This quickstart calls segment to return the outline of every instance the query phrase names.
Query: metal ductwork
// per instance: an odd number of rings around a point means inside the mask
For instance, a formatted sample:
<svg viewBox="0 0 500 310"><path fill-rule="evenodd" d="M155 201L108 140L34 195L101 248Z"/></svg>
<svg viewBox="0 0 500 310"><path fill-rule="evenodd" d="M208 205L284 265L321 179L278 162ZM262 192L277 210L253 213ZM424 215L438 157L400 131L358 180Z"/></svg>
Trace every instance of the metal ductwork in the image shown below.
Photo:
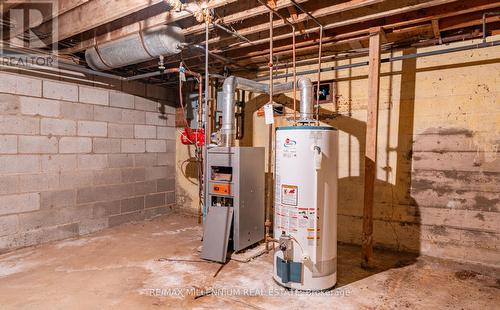
<svg viewBox="0 0 500 310"><path fill-rule="evenodd" d="M85 55L87 64L94 70L103 71L135 64L147 61L164 56L169 56L181 52L184 41L184 36L181 28L175 25L160 25L162 26L153 27L121 38L96 45L86 50Z"/></svg>
<svg viewBox="0 0 500 310"><path fill-rule="evenodd" d="M221 133L222 145L227 146L233 146L234 144L236 132L235 127L235 91L238 89L258 93L264 93L269 94L269 85L243 78L234 76L226 78L223 85L223 109ZM300 108L300 117L298 121L301 123L309 123L314 122L313 103L313 86L311 80L308 78L300 78L297 82L297 86L301 93ZM286 83L279 83L273 84L273 94L278 94L288 92L293 90L293 82Z"/></svg>

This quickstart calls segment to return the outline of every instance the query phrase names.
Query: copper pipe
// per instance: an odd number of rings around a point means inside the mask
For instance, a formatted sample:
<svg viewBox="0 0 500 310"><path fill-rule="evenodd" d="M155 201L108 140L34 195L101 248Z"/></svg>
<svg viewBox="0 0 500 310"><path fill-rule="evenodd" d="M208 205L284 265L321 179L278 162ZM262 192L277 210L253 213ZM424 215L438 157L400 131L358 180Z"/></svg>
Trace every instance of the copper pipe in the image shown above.
<svg viewBox="0 0 500 310"><path fill-rule="evenodd" d="M319 115L320 105L319 101L320 93L321 71L322 59L322 47L323 31L323 27L324 26L320 25L320 31L319 46L318 67L317 89L316 92L317 92L316 105L316 122L319 127Z"/></svg>
<svg viewBox="0 0 500 310"><path fill-rule="evenodd" d="M272 161L272 143L273 125L269 123L268 150L268 167L267 182L266 205L265 235L266 243L266 250L270 251L269 250L269 245L268 238L270 238L271 220L271 213L272 197L271 193L272 187L272 175L271 171ZM272 107L273 103L273 96L274 92L273 85L273 16L274 18L273 12L269 12L270 35L269 70L270 77L269 78L269 103Z"/></svg>

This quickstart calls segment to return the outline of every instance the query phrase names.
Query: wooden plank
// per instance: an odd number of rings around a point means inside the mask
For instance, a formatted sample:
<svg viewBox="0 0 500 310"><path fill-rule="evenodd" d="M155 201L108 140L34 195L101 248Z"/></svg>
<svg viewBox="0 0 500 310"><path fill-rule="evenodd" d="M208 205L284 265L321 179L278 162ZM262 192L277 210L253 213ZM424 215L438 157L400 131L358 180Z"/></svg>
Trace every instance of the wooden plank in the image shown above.
<svg viewBox="0 0 500 310"><path fill-rule="evenodd" d="M369 47L368 89L368 112L366 128L365 157L365 171L363 220L362 241L362 265L366 267L372 267L373 245L373 217L374 189L376 173L377 139L378 115L379 95L380 73L380 68L382 28L375 28L370 30Z"/></svg>
<svg viewBox="0 0 500 310"><path fill-rule="evenodd" d="M301 34L304 34L305 28L304 24L303 22L298 20L298 14L294 6L291 6L287 8L291 18L294 24L296 24L298 29Z"/></svg>

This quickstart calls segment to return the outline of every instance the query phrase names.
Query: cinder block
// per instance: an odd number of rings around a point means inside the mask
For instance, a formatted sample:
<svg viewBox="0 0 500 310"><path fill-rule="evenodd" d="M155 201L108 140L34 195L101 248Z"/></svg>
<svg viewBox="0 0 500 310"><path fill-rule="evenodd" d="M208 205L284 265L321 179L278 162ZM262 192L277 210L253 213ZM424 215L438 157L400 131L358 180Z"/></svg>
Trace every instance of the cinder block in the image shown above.
<svg viewBox="0 0 500 310"><path fill-rule="evenodd" d="M19 175L19 193L32 192L44 191L51 190L59 188L59 174L55 173L44 173L40 174L25 174Z"/></svg>
<svg viewBox="0 0 500 310"><path fill-rule="evenodd" d="M42 81L38 79L30 78L22 75L0 72L0 79L3 83L0 83L0 92L22 95L37 97L42 97Z"/></svg>
<svg viewBox="0 0 500 310"><path fill-rule="evenodd" d="M35 212L32 212L19 215L19 231L26 231L64 224L70 222L78 222L84 219L91 218L92 212L91 206L66 206L62 208L49 208Z"/></svg>
<svg viewBox="0 0 500 310"><path fill-rule="evenodd" d="M0 115L14 115L19 113L20 109L20 96L8 94L1 94L0 92Z"/></svg>
<svg viewBox="0 0 500 310"><path fill-rule="evenodd" d="M84 187L93 186L93 171L67 171L65 172L60 172L60 188L68 189Z"/></svg>
<svg viewBox="0 0 500 310"><path fill-rule="evenodd" d="M0 195L18 193L19 191L18 187L19 183L19 176L17 175L0 175Z"/></svg>
<svg viewBox="0 0 500 310"><path fill-rule="evenodd" d="M118 184L123 182L121 177L121 173L120 169L106 169L104 170L94 171L94 185L105 185Z"/></svg>
<svg viewBox="0 0 500 310"><path fill-rule="evenodd" d="M146 152L155 153L162 152L166 152L167 150L166 141L164 140L146 140Z"/></svg>
<svg viewBox="0 0 500 310"><path fill-rule="evenodd" d="M121 200L121 213L126 213L130 212L144 209L145 204L143 195L139 197L137 197L125 199Z"/></svg>
<svg viewBox="0 0 500 310"><path fill-rule="evenodd" d="M79 98L80 102L85 103L108 106L109 104L109 91L107 90L91 87L79 86Z"/></svg>
<svg viewBox="0 0 500 310"><path fill-rule="evenodd" d="M120 153L121 151L121 143L120 139L97 138L96 138L94 138L93 141L93 152L96 153Z"/></svg>
<svg viewBox="0 0 500 310"><path fill-rule="evenodd" d="M85 235L100 231L107 228L108 226L108 218L100 218L96 219L84 219L82 220L78 223L79 235Z"/></svg>
<svg viewBox="0 0 500 310"><path fill-rule="evenodd" d="M116 168L133 167L134 165L134 159L133 155L129 154L109 154L108 157L109 163L109 167L112 168Z"/></svg>
<svg viewBox="0 0 500 310"><path fill-rule="evenodd" d="M107 123L103 122L87 121L79 121L78 124L78 135L80 136L84 136L103 137L107 136Z"/></svg>
<svg viewBox="0 0 500 310"><path fill-rule="evenodd" d="M157 189L156 182L155 180L151 181L138 182L134 184L134 195L143 195L157 192L156 187Z"/></svg>
<svg viewBox="0 0 500 310"><path fill-rule="evenodd" d="M17 152L17 136L13 136L11 135L9 136L0 136L0 154L16 154Z"/></svg>
<svg viewBox="0 0 500 310"><path fill-rule="evenodd" d="M176 108L175 104L170 101L161 100L160 103L160 111L167 114L174 114L174 116L176 112Z"/></svg>
<svg viewBox="0 0 500 310"><path fill-rule="evenodd" d="M108 167L108 162L107 155L103 154L88 154L84 155L78 155L78 169L86 170L89 169L103 169Z"/></svg>
<svg viewBox="0 0 500 310"><path fill-rule="evenodd" d="M0 173L35 173L40 171L40 155L0 155Z"/></svg>
<svg viewBox="0 0 500 310"><path fill-rule="evenodd" d="M26 194L3 196L0 200L0 215L3 215L19 213L32 211L40 209L40 197L39 193L32 193L30 194Z"/></svg>
<svg viewBox="0 0 500 310"><path fill-rule="evenodd" d="M139 222L144 220L145 218L145 213L142 211L137 211L133 212L109 217L109 227L113 227L127 223Z"/></svg>
<svg viewBox="0 0 500 310"><path fill-rule="evenodd" d="M167 192L166 195L166 203L167 205L171 205L176 203L176 199L175 192L173 191L171 192Z"/></svg>
<svg viewBox="0 0 500 310"><path fill-rule="evenodd" d="M44 80L43 83L43 97L51 99L70 101L78 101L78 87L76 84L64 83L52 81Z"/></svg>
<svg viewBox="0 0 500 310"><path fill-rule="evenodd" d="M54 117L58 117L60 114L60 104L58 101L39 98L29 97L20 97L21 113L27 115L36 115Z"/></svg>
<svg viewBox="0 0 500 310"><path fill-rule="evenodd" d="M144 210L146 220L147 219L151 219L160 216L172 213L172 207L170 206L163 206L159 207L149 208Z"/></svg>
<svg viewBox="0 0 500 310"><path fill-rule="evenodd" d="M163 126L167 126L168 122L169 115L164 115L160 113L150 112L146 112L146 124L150 125ZM174 120L174 126L175 124L175 118Z"/></svg>
<svg viewBox="0 0 500 310"><path fill-rule="evenodd" d="M145 152L145 142L144 140L134 139L123 139L121 143L122 151L124 153L141 153Z"/></svg>
<svg viewBox="0 0 500 310"><path fill-rule="evenodd" d="M173 177L173 173L169 175L168 167L146 167L146 180L154 180L166 178L171 177Z"/></svg>
<svg viewBox="0 0 500 310"><path fill-rule="evenodd" d="M144 181L145 179L145 168L126 168L128 169L124 169L121 171L122 181L125 183L129 183L133 182Z"/></svg>
<svg viewBox="0 0 500 310"><path fill-rule="evenodd" d="M124 123L135 124L145 124L146 115L145 112L141 111L133 110L122 110L122 120L120 120Z"/></svg>
<svg viewBox="0 0 500 310"><path fill-rule="evenodd" d="M35 118L28 117L22 116L4 115L0 115L0 134L39 134L39 120Z"/></svg>
<svg viewBox="0 0 500 310"><path fill-rule="evenodd" d="M156 193L158 194L147 195L146 198L146 208L161 206L165 205L165 193Z"/></svg>
<svg viewBox="0 0 500 310"><path fill-rule="evenodd" d="M91 138L75 137L64 137L60 139L59 144L59 152L62 153L90 153L92 150L92 140Z"/></svg>
<svg viewBox="0 0 500 310"><path fill-rule="evenodd" d="M174 191L175 189L175 178L162 178L164 179L159 179L155 182L157 182L157 191L160 192L165 192Z"/></svg>
<svg viewBox="0 0 500 310"><path fill-rule="evenodd" d="M19 136L19 153L36 154L52 154L58 152L58 140L56 137L36 136Z"/></svg>
<svg viewBox="0 0 500 310"><path fill-rule="evenodd" d="M61 116L66 119L79 120L92 120L94 115L93 110L93 106L88 104L73 103L65 102L61 102Z"/></svg>
<svg viewBox="0 0 500 310"><path fill-rule="evenodd" d="M98 202L94 204L93 209L93 218L97 218L96 219L110 216L119 214L121 206L120 205L120 200L115 200L117 201Z"/></svg>
<svg viewBox="0 0 500 310"><path fill-rule="evenodd" d="M166 140L166 152L169 153L175 153L176 149L176 141L174 140Z"/></svg>
<svg viewBox="0 0 500 310"><path fill-rule="evenodd" d="M120 123L122 120L122 111L123 109L111 107L95 106L94 109L94 120L99 121L105 121L109 122Z"/></svg>
<svg viewBox="0 0 500 310"><path fill-rule="evenodd" d="M157 138L160 139L166 139L175 140L176 136L176 128L174 127L157 127Z"/></svg>
<svg viewBox="0 0 500 310"><path fill-rule="evenodd" d="M80 204L93 202L104 201L109 201L123 199L129 197L133 194L133 184L120 184L116 185L111 185L95 187L80 188L77 192L77 203Z"/></svg>
<svg viewBox="0 0 500 310"><path fill-rule="evenodd" d="M12 234L16 233L18 226L18 215L9 215L5 216L0 216L0 236L12 235Z"/></svg>
<svg viewBox="0 0 500 310"><path fill-rule="evenodd" d="M152 111L154 112L158 111L158 102L150 99L144 98L139 96L135 96L135 109L140 110L148 111Z"/></svg>
<svg viewBox="0 0 500 310"><path fill-rule="evenodd" d="M77 166L77 155L42 155L41 158L41 168L43 172L54 171L65 171L76 170Z"/></svg>
<svg viewBox="0 0 500 310"><path fill-rule="evenodd" d="M138 167L148 167L155 166L157 163L157 155L155 154L136 154L134 157L135 166Z"/></svg>
<svg viewBox="0 0 500 310"><path fill-rule="evenodd" d="M155 139L156 137L156 127L154 126L140 125L136 125L134 126L135 134L135 138L144 139L150 138Z"/></svg>
<svg viewBox="0 0 500 310"><path fill-rule="evenodd" d="M76 122L71 120L52 119L46 118L41 119L41 134L44 135L68 136L72 136L76 135Z"/></svg>
<svg viewBox="0 0 500 310"><path fill-rule="evenodd" d="M110 106L126 108L134 108L134 96L125 93L117 92L110 92Z"/></svg>
<svg viewBox="0 0 500 310"><path fill-rule="evenodd" d="M170 152L166 153L158 153L158 160L157 165L160 166L166 166L173 165L175 162L175 153L173 152Z"/></svg>
<svg viewBox="0 0 500 310"><path fill-rule="evenodd" d="M111 138L134 138L134 126L132 125L120 124L115 124L109 123L108 126L108 136Z"/></svg>
<svg viewBox="0 0 500 310"><path fill-rule="evenodd" d="M61 190L44 192L40 193L40 208L43 209L53 208L65 206L69 206L76 205L76 190L72 189L67 190Z"/></svg>

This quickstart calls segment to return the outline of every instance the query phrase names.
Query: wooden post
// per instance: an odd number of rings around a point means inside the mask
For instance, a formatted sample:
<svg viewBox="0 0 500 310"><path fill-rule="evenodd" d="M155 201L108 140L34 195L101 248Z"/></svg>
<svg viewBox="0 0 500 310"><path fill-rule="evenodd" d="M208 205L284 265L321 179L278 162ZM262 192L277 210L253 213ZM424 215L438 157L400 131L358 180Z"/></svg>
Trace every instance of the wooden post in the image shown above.
<svg viewBox="0 0 500 310"><path fill-rule="evenodd" d="M362 267L372 267L373 243L373 217L374 189L376 174L377 136L378 109L379 101L380 65L381 43L383 35L383 30L379 27L370 29L369 50L368 94L367 120L366 127L365 161L364 194L363 222L362 239Z"/></svg>

